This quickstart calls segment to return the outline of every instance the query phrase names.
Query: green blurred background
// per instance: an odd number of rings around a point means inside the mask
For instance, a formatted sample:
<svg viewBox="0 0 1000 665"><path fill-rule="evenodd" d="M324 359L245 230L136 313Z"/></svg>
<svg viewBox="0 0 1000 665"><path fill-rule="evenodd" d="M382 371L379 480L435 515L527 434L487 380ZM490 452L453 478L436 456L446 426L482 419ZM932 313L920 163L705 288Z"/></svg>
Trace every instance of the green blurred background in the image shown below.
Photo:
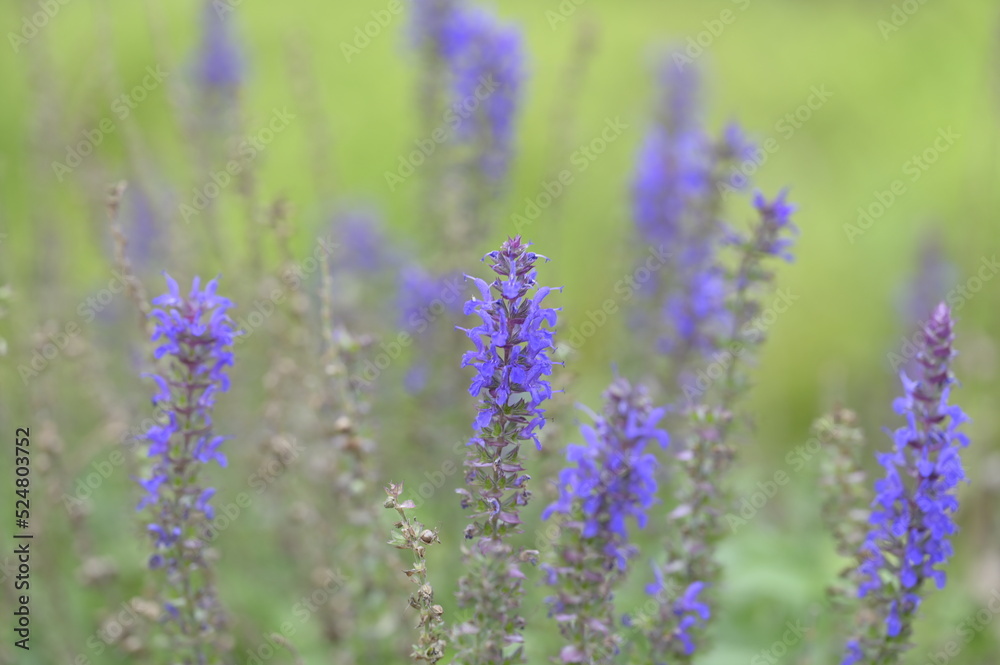
<svg viewBox="0 0 1000 665"><path fill-rule="evenodd" d="M452 262L474 272L480 256L515 227L509 218L613 118L628 127L524 233L553 261L543 269L544 283L564 285L562 330L570 330L601 304L630 267L624 259L633 233L627 197L634 155L648 123L653 96L651 63L664 46L702 37L707 107L712 128L736 118L752 137L778 145L753 176L765 193L789 185L801 233L795 263L779 270L778 284L800 298L775 324L754 374L756 388L745 404L757 422L733 482L738 498L787 465L785 455L808 439L810 422L838 401L858 410L873 449L889 444L880 428L897 426L890 401L900 388L887 356L908 332L899 309L900 294L915 272L917 251L928 229L939 229L958 286L966 283L1000 249L996 222L1000 43L1000 11L988 0L913 3L861 2L585 0L579 4L552 0L505 0L496 11L524 29L529 73L517 135L513 180L494 231ZM202 5L192 1L69 0L25 44L0 46L0 216L0 281L13 289L0 330L9 347L0 376L2 429L52 427L63 444L47 472L35 468L35 487L52 505L37 509L43 532L36 541L33 648L29 655L13 649L6 626L0 659L25 664L69 663L80 653L99 663L131 662L115 648L97 656L85 646L109 608L142 591L145 551L131 507L136 497L125 472L112 475L82 526L69 519L58 498L114 446L92 376L102 376L132 423L145 416L147 389L125 357L140 344L134 312L120 295L120 319L80 325L86 344L106 349L88 366L90 356L56 358L41 376L23 382L17 368L44 342L44 329L77 320L76 306L108 283L113 266L105 206L107 185L124 179L190 199L192 147L178 124L199 38ZM282 196L295 210L294 255L306 257L338 204L372 200L394 234L429 252L440 236L416 215L421 189L416 177L390 192L384 176L420 135L417 61L407 49L405 10L349 59L341 48L388 2L241 1L227 15L243 47L248 72L238 103L244 127L263 127L276 107L296 117L254 161L254 195L261 206ZM700 661L725 665L749 662L781 637L786 621L805 620L812 631L779 662L796 662L808 643L838 643L810 613L840 564L819 522L816 464L808 464L756 519L728 540L722 553L728 566L715 650ZM996 411L998 284L990 271L980 290L957 307L957 400L972 417L961 528L946 590L929 593L908 662L925 665L1000 588L1000 543L994 510L1000 486ZM236 524L219 538L221 594L244 636L277 629L301 593L265 514ZM241 198L229 192L219 200L211 227L169 218L181 275L224 273L224 283L239 284L259 276L235 272L255 233ZM624 320L602 328L574 357L567 400L594 404L621 352ZM437 469L450 452L407 449L406 422L378 422L386 478L421 483L421 469ZM237 390L220 401L232 456L239 458L240 434L254 432L260 408ZM116 125L78 169L59 181L51 165L104 118ZM991 618L952 662L1000 663L1000 623ZM82 583L79 538L86 539L89 554L115 561L115 582L99 591ZM112 112L113 99L140 83L151 65L169 74L123 121ZM457 537L462 523L449 490L432 496L420 518ZM907 188L866 231L852 239L846 228L899 178ZM904 165L948 129L959 137L913 182ZM339 662L311 623L294 640L307 663ZM441 597L450 611L455 541L433 552ZM7 42L39 8L38 3L7 1L0 10ZM551 648L554 627L540 617L528 627L537 663ZM792 133L781 123L818 89L831 93ZM210 473L223 502L240 487L217 468ZM252 359L234 370L234 384L260 385ZM717 35L707 32L725 10L736 18ZM226 252L205 251L214 232ZM895 31L885 28L894 14L908 17ZM835 650L811 662L838 662ZM13 455L3 454L4 484Z"/></svg>

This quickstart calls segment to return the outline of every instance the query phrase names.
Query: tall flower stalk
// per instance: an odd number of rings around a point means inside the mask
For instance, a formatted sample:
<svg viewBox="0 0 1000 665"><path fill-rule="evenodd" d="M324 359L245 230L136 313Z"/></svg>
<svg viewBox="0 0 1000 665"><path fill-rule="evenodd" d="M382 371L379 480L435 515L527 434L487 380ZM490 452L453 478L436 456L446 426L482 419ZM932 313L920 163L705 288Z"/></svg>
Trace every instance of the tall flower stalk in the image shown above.
<svg viewBox="0 0 1000 665"><path fill-rule="evenodd" d="M952 553L950 538L958 530L952 517L959 507L955 488L966 479L959 453L970 441L958 428L969 419L958 406L949 404L950 391L955 382L951 369L953 356L953 324L948 307L941 302L923 326L914 377L901 373L904 394L894 402L894 409L907 423L893 432L894 450L876 455L886 477L876 482L870 522L871 528L860 550L863 560L858 568L860 596L867 607L859 635L849 641L843 664L887 665L898 662L911 645L912 623L921 603L924 586L929 579L942 589L946 580L944 567Z"/></svg>
<svg viewBox="0 0 1000 665"><path fill-rule="evenodd" d="M656 426L666 410L653 408L644 390L619 377L605 392L603 416L595 416L595 425L580 428L586 444L568 446L566 454L567 465L559 476L559 498L542 513L543 520L557 514L561 519L561 541L557 546L557 563L546 566L549 584L555 586L555 594L547 600L566 643L559 655L563 663L613 663L619 649L620 639L613 605L614 591L626 574L630 560L637 554L637 548L629 542L628 522L632 518L641 529L647 523L647 510L656 503L656 457L645 449L651 441L665 448L670 440L667 433Z"/></svg>
<svg viewBox="0 0 1000 665"><path fill-rule="evenodd" d="M414 559L413 567L404 571L406 575L419 589L409 597L409 606L418 611L420 616L417 626L419 633L418 642L413 645L410 657L417 662L426 661L432 665L443 658L447 643L442 606L434 602L434 591L428 579L426 563L426 547L440 542L437 531L424 528L423 524L407 516L406 511L415 507L413 500L398 501L403 489L403 484L390 483L385 489L388 496L383 505L388 509L395 509L399 518L394 524L394 530L389 544L398 549L407 549L412 552Z"/></svg>
<svg viewBox="0 0 1000 665"><path fill-rule="evenodd" d="M725 172L752 147L735 124L728 126L719 139L712 136L700 123L700 78L695 67L679 68L675 59L667 56L658 67L658 97L655 107L655 121L647 133L638 154L632 184L632 210L640 241L670 252L672 259L667 269L658 272L656 283L644 291L645 302L657 308L648 327L657 333L655 341L659 351L670 356L670 377L665 383L668 387L716 350L733 317L727 308L727 277L716 256L726 229L721 220L726 194L737 189L730 185Z"/></svg>
<svg viewBox="0 0 1000 665"><path fill-rule="evenodd" d="M525 576L520 565L537 560L537 551L512 548L507 537L521 532L520 509L529 502L528 477L520 459L521 443L532 440L540 450L538 431L545 423L543 404L553 394L547 379L553 364L549 357L557 315L556 310L542 306L542 301L554 289L536 286L536 261L546 258L532 252L519 236L505 240L500 249L484 256L497 276L491 283L470 276L479 289L480 298L473 297L465 306L466 315L477 314L483 323L465 331L476 347L465 354L462 364L477 369L468 391L481 399L465 464L467 488L459 489L463 507L472 511L464 536L473 543L465 551L466 574L459 581L458 604L473 614L454 631L458 663L474 664L523 663L522 632L526 620L519 614Z"/></svg>
<svg viewBox="0 0 1000 665"><path fill-rule="evenodd" d="M500 21L493 13L462 0L419 0L413 5L412 41L423 60L420 97L424 119L423 140L446 141L446 148L429 160L424 206L428 219L445 220L445 236L452 250L463 247L486 228L489 204L503 192L513 147L515 124L524 78L522 31Z"/></svg>
<svg viewBox="0 0 1000 665"><path fill-rule="evenodd" d="M734 408L747 383L742 366L763 341L763 331L752 323L760 313L760 291L774 279L768 263L776 257L791 261L789 233L796 232L790 218L793 208L782 193L770 201L758 193L753 200L759 219L748 233L728 232L725 243L736 249L737 256L734 268L724 268L728 329L714 341L717 352L709 366L695 375L682 376L684 401L677 408L687 416L682 444L671 464L677 472L676 494L677 504L670 516L671 528L664 542L665 562L653 564L655 581L646 588L659 604L659 615L643 626L654 659L689 664L696 650L704 646L703 628L711 618L712 598L701 595L711 593L722 573L715 551L725 532L723 517L727 506L726 476L737 453L730 440Z"/></svg>
<svg viewBox="0 0 1000 665"><path fill-rule="evenodd" d="M165 628L169 637L170 663L201 664L226 662L226 618L218 599L206 548L214 535L210 523L214 513L209 501L216 491L202 482L200 475L205 464L214 461L225 467L227 459L219 449L225 437L214 434L212 411L216 395L229 389L229 379L224 370L233 363L234 328L227 312L233 303L216 294L217 280L212 280L202 289L196 276L188 296L182 296L175 281L166 275L169 292L153 300L155 357L163 362L161 373L150 375L159 387L153 402L168 416L145 435L153 463L149 477L138 480L146 492L138 509L149 508L148 528L155 549L148 566L162 574L164 583L160 590L165 616Z"/></svg>

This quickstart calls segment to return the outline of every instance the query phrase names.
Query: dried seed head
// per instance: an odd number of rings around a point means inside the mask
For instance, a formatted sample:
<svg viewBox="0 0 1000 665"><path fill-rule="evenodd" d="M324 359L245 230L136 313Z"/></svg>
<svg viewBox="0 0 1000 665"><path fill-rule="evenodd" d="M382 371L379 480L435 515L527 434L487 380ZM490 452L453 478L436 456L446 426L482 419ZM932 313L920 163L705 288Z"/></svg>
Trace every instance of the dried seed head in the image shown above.
<svg viewBox="0 0 1000 665"><path fill-rule="evenodd" d="M420 539L425 543L429 544L435 541L436 537L436 534L430 530L425 530L420 534Z"/></svg>
<svg viewBox="0 0 1000 665"><path fill-rule="evenodd" d="M351 419L345 415L341 415L335 422L334 425L336 433L347 433L353 431L353 425Z"/></svg>

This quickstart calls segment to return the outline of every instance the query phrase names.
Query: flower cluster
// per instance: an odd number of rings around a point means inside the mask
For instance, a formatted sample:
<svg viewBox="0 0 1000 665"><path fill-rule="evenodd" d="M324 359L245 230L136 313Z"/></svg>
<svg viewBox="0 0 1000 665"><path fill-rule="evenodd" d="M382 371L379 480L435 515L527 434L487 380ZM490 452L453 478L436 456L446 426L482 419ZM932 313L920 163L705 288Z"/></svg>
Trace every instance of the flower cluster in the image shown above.
<svg viewBox="0 0 1000 665"><path fill-rule="evenodd" d="M459 605L473 611L473 616L455 629L460 663L521 663L521 648L507 649L522 642L523 618L519 614L523 575L519 564L536 559L537 552L527 550L513 551L503 538L520 530L520 510L529 500L528 477L519 458L520 448L523 441L533 440L540 447L537 430L545 424L543 404L553 393L547 379L553 364L549 357L557 311L542 306L542 301L554 289L536 286L535 262L542 257L529 250L529 245L516 236L486 256L497 276L492 283L470 277L479 288L481 299L474 298L465 305L466 315L477 314L483 323L465 331L477 348L465 354L462 364L477 369L469 390L481 400L465 465L467 488L459 490L463 507L472 509L471 522L465 530L466 539L478 539L465 558L468 571L459 582Z"/></svg>
<svg viewBox="0 0 1000 665"><path fill-rule="evenodd" d="M729 125L720 140L714 140L701 125L698 118L698 73L693 67L680 67L673 58L667 57L661 62L655 124L648 133L638 155L632 186L633 216L640 238L648 244L669 248L673 258L669 269L662 271L663 286L653 294L662 304L662 333L658 342L660 350L674 358L678 372L684 370L689 356L705 358L720 347L720 339L730 326L732 317L726 306L728 293L725 272L717 257L725 233L719 218L727 186L723 179L723 171L730 162L746 153L751 146L736 125Z"/></svg>
<svg viewBox="0 0 1000 665"><path fill-rule="evenodd" d="M168 588L162 590L165 608L169 617L177 662L203 663L206 654L216 650L224 623L205 556L213 511L209 501L216 490L203 486L199 478L202 467L213 460L225 467L226 459L219 449L224 438L214 434L212 411L216 394L228 390L229 380L224 370L234 362L231 347L236 333L227 312L233 303L216 294L217 280L212 280L202 289L198 278L194 279L190 293L183 297L176 282L166 275L169 292L153 300L155 356L159 360L166 359L163 373L150 375L159 387L153 401L165 415L165 420L154 427L146 435L153 464L149 478L138 480L146 492L138 509L152 508L148 530L153 538L155 552L149 561L150 568L165 571Z"/></svg>
<svg viewBox="0 0 1000 665"><path fill-rule="evenodd" d="M871 528L861 548L864 559L858 569L860 577L859 594L874 606L881 625L872 626L865 636L849 642L845 665L861 662L876 663L887 653L900 653L907 648L912 622L921 601L920 593L925 580L933 580L939 589L944 586L946 578L942 568L952 554L950 538L957 530L951 515L959 508L955 492L957 485L966 479L958 451L970 442L959 429L968 418L960 408L947 403L954 380L950 370L953 356L953 325L949 308L941 302L923 327L915 379L901 373L904 395L893 403L896 412L906 418L906 424L894 431L894 450L876 456L886 475L874 485L876 494L870 519Z"/></svg>
<svg viewBox="0 0 1000 665"><path fill-rule="evenodd" d="M216 2L204 2L201 45L197 65L197 79L205 89L226 90L236 89L242 83L244 74L243 57L227 23L223 12Z"/></svg>
<svg viewBox="0 0 1000 665"><path fill-rule="evenodd" d="M476 7L464 7L453 14L448 26L445 55L451 77L452 89L452 110L462 118L469 116L469 107L474 109L472 116L458 124L456 135L460 142L476 152L475 164L490 181L498 182L506 175L513 139L515 114L518 106L524 74L522 37L518 28L501 24L489 11Z"/></svg>
<svg viewBox="0 0 1000 665"><path fill-rule="evenodd" d="M656 457L645 449L650 441L666 447L669 440L668 434L657 426L666 410L653 408L644 390L619 377L605 392L603 416L595 416L595 425L580 428L587 444L568 446L566 454L568 465L559 476L559 499L543 512L542 519L556 517L562 528L562 540L557 547L559 563L546 566L549 584L556 586L556 593L547 600L568 643L562 652L563 662L611 662L617 643L613 607L613 590L625 573L629 560L637 551L629 542L628 521L633 518L640 528L645 527L648 509L656 503Z"/></svg>
<svg viewBox="0 0 1000 665"><path fill-rule="evenodd" d="M734 406L745 385L744 373L739 366L749 350L762 342L762 335L749 325L760 310L759 290L773 279L767 263L775 257L788 258L791 207L782 194L770 202L759 194L754 198L758 213L757 223L746 233L727 232L723 241L737 250L736 268L719 272L724 278L724 306L727 313L727 325L713 343L728 355L716 356L723 361L698 372L697 382L688 375L682 383L686 404L679 410L687 416L678 455L670 461L678 481L674 492L679 503L671 514L671 531L664 543L666 562L653 569L658 581L651 587L660 590L666 579L670 588L686 590L681 602L660 594L658 620L645 628L654 659L671 657L678 662L690 662L696 642L694 631L709 619L711 600L699 600L700 605L692 610L691 598L715 585L722 571L714 553L724 533L722 519L726 506L725 476L737 452L730 440Z"/></svg>
<svg viewBox="0 0 1000 665"><path fill-rule="evenodd" d="M403 265L398 272L397 308L402 328L414 336L418 345L418 352L404 379L405 386L411 392L419 392L428 386L431 367L435 358L440 356L440 349L434 349L434 342L439 341L440 336L432 334L438 327L441 318L448 320L461 311L461 304L457 290L448 289L449 285L461 282L460 273L435 274L414 261Z"/></svg>
<svg viewBox="0 0 1000 665"><path fill-rule="evenodd" d="M547 519L555 513L579 518L580 536L600 543L604 554L619 568L624 569L633 551L628 544L628 519L632 517L640 528L645 527L648 509L656 503L656 457L646 451L647 442L653 441L664 449L669 443L669 435L657 426L666 409L652 407L645 390L619 378L614 381L604 394L605 406L603 416L596 417L594 426L584 425L580 430L587 444L567 446L566 459L569 465L559 475L559 498L543 512L542 518Z"/></svg>
<svg viewBox="0 0 1000 665"><path fill-rule="evenodd" d="M694 629L703 626L711 617L710 607L698 598L706 586L704 582L697 581L689 584L680 597L675 600L662 603L662 607L666 608L670 619L666 624L670 630L660 632L665 634L666 642L669 646L666 650L671 650L684 657L689 657L695 653ZM663 595L669 590L665 582L662 570L654 565L655 582L646 586L646 592L654 597Z"/></svg>
<svg viewBox="0 0 1000 665"><path fill-rule="evenodd" d="M485 255L498 277L491 283L469 276L479 290L481 299L473 298L465 304L465 315L477 314L483 322L478 326L464 331L477 347L463 356L462 366L474 366L477 372L470 385L469 394L481 397L479 412L473 427L481 432L480 444L496 447L531 439L541 449L536 430L544 425L544 410L540 407L553 393L546 377L551 374L552 362L549 356L557 314L557 309L543 307L541 303L555 288L536 286L535 262L548 259L529 250L530 245L517 236L504 242L500 249Z"/></svg>
<svg viewBox="0 0 1000 665"><path fill-rule="evenodd" d="M641 236L647 242L673 245L681 238L692 204L706 195L710 190L707 154L708 141L698 121L698 88L700 83L696 68L678 69L670 59L664 59L660 67L659 86L660 99L656 109L656 122L646 136L640 149L632 185L633 216Z"/></svg>

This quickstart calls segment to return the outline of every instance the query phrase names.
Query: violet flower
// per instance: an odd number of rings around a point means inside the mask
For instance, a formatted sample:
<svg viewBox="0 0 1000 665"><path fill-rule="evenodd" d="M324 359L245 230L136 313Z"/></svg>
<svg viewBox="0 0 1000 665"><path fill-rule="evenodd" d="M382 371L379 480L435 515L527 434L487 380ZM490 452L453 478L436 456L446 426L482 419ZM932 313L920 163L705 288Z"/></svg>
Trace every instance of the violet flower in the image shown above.
<svg viewBox="0 0 1000 665"><path fill-rule="evenodd" d="M619 638L614 618L613 593L637 550L629 541L628 522L633 520L640 529L647 523L647 510L657 502L656 457L646 450L647 443L654 442L665 448L670 440L667 433L656 426L666 410L653 408L644 390L619 377L604 393L604 414L595 417L595 426L581 426L586 445L569 445L566 452L567 465L559 476L559 498L543 512L542 519L560 516L562 540L557 546L558 563L545 566L549 573L549 583L555 586L555 594L547 600L567 643L561 652L562 662L611 663L618 649Z"/></svg>
<svg viewBox="0 0 1000 665"><path fill-rule="evenodd" d="M717 256L725 237L725 229L720 220L726 188L723 177L724 168L753 148L736 125L729 125L719 140L714 140L699 122L698 75L694 67L680 68L669 55L660 64L658 97L654 124L648 133L639 152L632 184L633 217L641 240L650 245L670 248L673 259L670 266L657 272L654 286L643 291L645 301L661 308L657 315L660 321L646 321L644 326L657 330L659 350L671 358L674 375L683 375L692 364L710 356L720 348L720 340L731 326L732 317L726 305L728 296L725 272Z"/></svg>
<svg viewBox="0 0 1000 665"><path fill-rule="evenodd" d="M451 112L457 115L456 140L474 155L472 164L491 182L498 183L507 173L514 135L514 122L524 78L523 50L521 33L517 28L501 24L489 11L476 7L463 7L446 23L445 58L450 72L452 89Z"/></svg>
<svg viewBox="0 0 1000 665"><path fill-rule="evenodd" d="M202 32L197 64L197 79L204 88L220 91L228 91L240 87L244 75L243 58L238 45L232 33L231 26L226 23L226 17L216 1L210 0L204 2L202 17Z"/></svg>
<svg viewBox="0 0 1000 665"><path fill-rule="evenodd" d="M497 276L491 283L472 277L481 295L465 304L465 313L478 315L482 324L465 331L476 347L466 353L461 364L476 369L469 391L480 400L466 464L466 489L459 489L463 507L473 510L464 536L475 543L467 550L465 575L459 580L459 606L472 612L472 616L455 630L457 662L487 664L524 662L521 645L524 619L519 615L524 575L519 564L537 558L535 550L515 550L505 541L508 536L521 532L519 510L528 503L527 475L519 457L523 441L533 441L540 447L538 432L545 422L543 405L553 392L546 377L551 374L553 362L549 358L557 316L556 310L542 306L543 299L555 289L537 286L535 265L539 258L519 236L506 240L499 250L485 255Z"/></svg>
<svg viewBox="0 0 1000 665"><path fill-rule="evenodd" d="M435 274L414 261L403 265L398 271L397 310L399 314L401 329L412 335L415 341L415 354L404 378L404 385L410 393L418 393L428 387L431 374L431 367L443 350L440 342L451 339L435 333L441 329L440 325L463 310L456 285L461 282L460 273Z"/></svg>
<svg viewBox="0 0 1000 665"><path fill-rule="evenodd" d="M914 379L901 372L904 395L894 402L895 411L906 418L906 424L893 432L894 450L876 455L887 475L876 483L870 530L860 552L864 559L859 567L859 596L868 600L877 623L869 624L863 635L850 641L843 664L884 662L888 653L898 656L908 649L913 620L920 605L924 583L931 579L939 589L946 585L944 567L953 553L950 538L957 530L952 516L959 506L955 490L966 479L959 452L970 443L959 429L968 419L959 406L949 404L950 391L955 381L950 369L953 357L953 324L948 306L940 302L923 328Z"/></svg>
<svg viewBox="0 0 1000 665"><path fill-rule="evenodd" d="M226 621L212 581L211 567L204 554L208 543L214 536L210 522L214 515L210 502L215 490L201 482L201 469L212 460L225 467L227 460L219 448L225 438L214 433L212 414L215 397L230 388L226 368L233 364L232 346L235 332L227 311L233 304L216 293L217 280L210 281L203 290L196 276L189 294L183 297L176 282L166 274L170 293L154 298L151 316L155 321L153 341L158 343L154 357L164 363L162 373L150 375L159 388L152 401L167 417L146 434L152 466L149 476L138 480L146 493L138 509L149 508L150 519L148 528L155 549L148 566L165 574L165 585L160 589L167 617L166 626L171 642L171 662L188 663L216 662Z"/></svg>

